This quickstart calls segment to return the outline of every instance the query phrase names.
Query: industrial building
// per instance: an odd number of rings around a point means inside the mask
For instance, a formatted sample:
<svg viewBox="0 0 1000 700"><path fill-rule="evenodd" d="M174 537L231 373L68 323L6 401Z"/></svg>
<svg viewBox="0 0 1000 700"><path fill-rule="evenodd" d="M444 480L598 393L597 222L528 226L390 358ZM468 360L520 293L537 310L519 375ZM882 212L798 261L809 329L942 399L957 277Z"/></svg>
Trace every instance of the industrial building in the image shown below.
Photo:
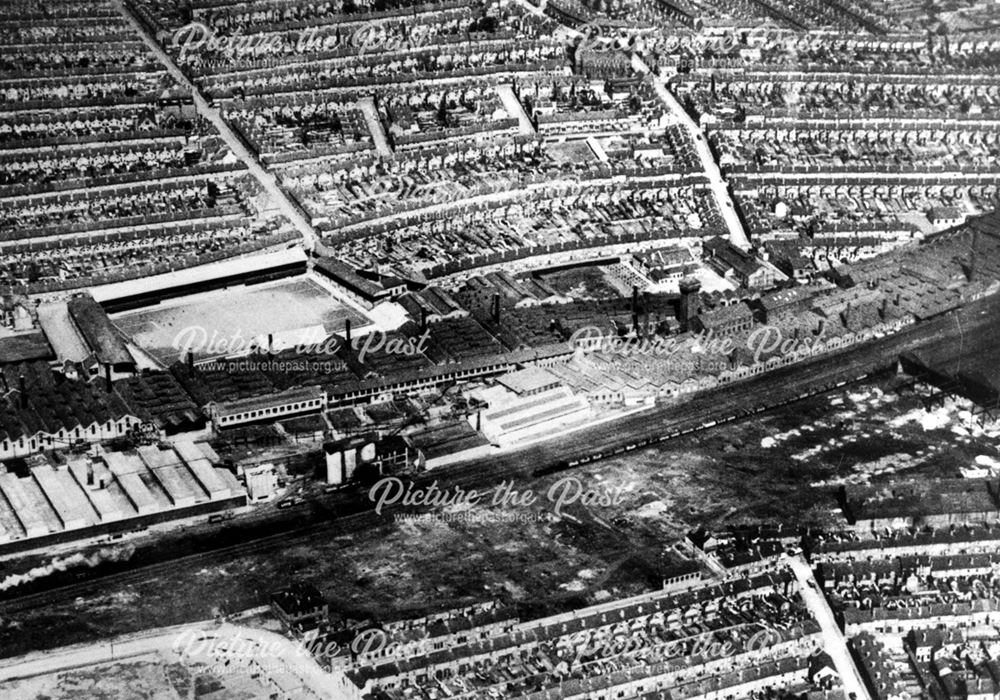
<svg viewBox="0 0 1000 700"><path fill-rule="evenodd" d="M66 456L65 460L57 462L40 454L27 459L27 474L19 475L5 469L0 474L0 542L5 550L23 549L71 539L81 539L246 505L246 491L230 471L215 466L220 460L207 444L179 441L171 447L144 446L130 452L115 452L96 447L86 454Z"/></svg>
<svg viewBox="0 0 1000 700"><path fill-rule="evenodd" d="M591 409L586 400L578 396L563 384L561 379L544 368L534 367L510 373L499 378L496 385L478 392L478 397L489 407L468 418L492 443L503 446L525 441L582 424L591 417Z"/></svg>

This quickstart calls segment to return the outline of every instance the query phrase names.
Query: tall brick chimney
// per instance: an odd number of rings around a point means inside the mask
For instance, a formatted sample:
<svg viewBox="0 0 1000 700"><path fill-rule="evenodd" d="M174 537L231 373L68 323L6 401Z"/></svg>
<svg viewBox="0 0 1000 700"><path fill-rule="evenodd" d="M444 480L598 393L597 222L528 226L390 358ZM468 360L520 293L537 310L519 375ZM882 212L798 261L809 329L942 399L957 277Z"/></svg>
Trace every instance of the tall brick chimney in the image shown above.
<svg viewBox="0 0 1000 700"><path fill-rule="evenodd" d="M679 318L682 330L687 330L691 322L698 313L698 294L700 290L700 282L692 278L687 278L680 281L679 289L681 294Z"/></svg>
<svg viewBox="0 0 1000 700"><path fill-rule="evenodd" d="M633 330L636 337L640 337L638 306L638 286L633 285L632 289L631 306L631 314Z"/></svg>
<svg viewBox="0 0 1000 700"><path fill-rule="evenodd" d="M973 228L973 238L970 252L970 256L968 277L968 281L972 282L976 280L977 272L977 262L980 232L979 232L978 228Z"/></svg>

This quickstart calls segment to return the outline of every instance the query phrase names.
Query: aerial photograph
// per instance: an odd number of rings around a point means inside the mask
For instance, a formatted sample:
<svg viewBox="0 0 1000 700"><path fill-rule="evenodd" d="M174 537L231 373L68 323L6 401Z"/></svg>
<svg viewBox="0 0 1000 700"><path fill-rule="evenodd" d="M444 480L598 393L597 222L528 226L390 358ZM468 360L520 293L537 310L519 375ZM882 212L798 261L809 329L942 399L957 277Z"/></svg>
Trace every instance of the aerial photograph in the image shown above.
<svg viewBox="0 0 1000 700"><path fill-rule="evenodd" d="M0 0L0 700L1000 700L1000 0Z"/></svg>

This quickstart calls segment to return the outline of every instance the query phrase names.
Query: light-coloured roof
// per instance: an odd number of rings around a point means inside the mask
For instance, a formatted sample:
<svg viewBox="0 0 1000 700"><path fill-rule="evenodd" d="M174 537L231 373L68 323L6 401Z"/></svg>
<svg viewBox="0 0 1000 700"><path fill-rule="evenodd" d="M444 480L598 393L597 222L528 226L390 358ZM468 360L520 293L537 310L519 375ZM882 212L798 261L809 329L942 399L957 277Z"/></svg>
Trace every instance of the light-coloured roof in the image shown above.
<svg viewBox="0 0 1000 700"><path fill-rule="evenodd" d="M531 366L502 376L497 379L498 383L519 394L535 391L560 383L560 379L551 372L544 368L535 366Z"/></svg>
<svg viewBox="0 0 1000 700"><path fill-rule="evenodd" d="M237 275L295 263L306 263L306 254L299 248L290 248L273 252L228 260L189 268L165 274L146 277L91 288L91 293L95 300L103 304L119 299L199 283L207 280Z"/></svg>

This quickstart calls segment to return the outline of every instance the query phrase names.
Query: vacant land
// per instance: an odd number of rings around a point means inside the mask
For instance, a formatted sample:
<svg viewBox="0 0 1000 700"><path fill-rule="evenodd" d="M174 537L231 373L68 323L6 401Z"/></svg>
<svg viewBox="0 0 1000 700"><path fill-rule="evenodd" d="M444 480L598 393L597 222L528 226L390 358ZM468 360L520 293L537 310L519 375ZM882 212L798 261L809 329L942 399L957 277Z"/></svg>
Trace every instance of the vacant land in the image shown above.
<svg viewBox="0 0 1000 700"><path fill-rule="evenodd" d="M203 664L184 664L168 661L154 654L132 660L91 666L0 684L0 697L22 700L109 700L129 698L148 698L154 700L180 700L193 697L217 700L252 700L270 697L270 690L251 678L249 673L218 673Z"/></svg>
<svg viewBox="0 0 1000 700"><path fill-rule="evenodd" d="M582 266L556 272L548 273L538 276L557 291L577 299L594 299L618 296L620 292L607 278L602 267L594 265L590 266Z"/></svg>
<svg viewBox="0 0 1000 700"><path fill-rule="evenodd" d="M330 600L333 613L348 620L401 618L458 606L466 602L497 598L517 606L526 617L653 588L678 560L669 548L674 539L699 526L720 527L795 518L804 525L835 528L841 521L834 496L839 483L883 480L894 474L953 477L982 457L997 459L1000 430L982 431L962 408L951 403L927 412L914 394L894 391L895 376L879 381L803 401L756 418L722 426L653 448L510 486L520 492L531 491L536 497L531 505L492 505L495 489L486 490L483 504L450 506L437 516L391 521L375 530L287 542L284 547L263 553L221 559L210 566L184 567L141 585L112 585L99 597L40 610L0 616L0 652L7 654L155 626L210 617L217 608L237 610L263 604L270 591L300 579L315 583ZM611 505L572 503L556 518L549 491L565 477L577 478L582 489L618 496Z"/></svg>

